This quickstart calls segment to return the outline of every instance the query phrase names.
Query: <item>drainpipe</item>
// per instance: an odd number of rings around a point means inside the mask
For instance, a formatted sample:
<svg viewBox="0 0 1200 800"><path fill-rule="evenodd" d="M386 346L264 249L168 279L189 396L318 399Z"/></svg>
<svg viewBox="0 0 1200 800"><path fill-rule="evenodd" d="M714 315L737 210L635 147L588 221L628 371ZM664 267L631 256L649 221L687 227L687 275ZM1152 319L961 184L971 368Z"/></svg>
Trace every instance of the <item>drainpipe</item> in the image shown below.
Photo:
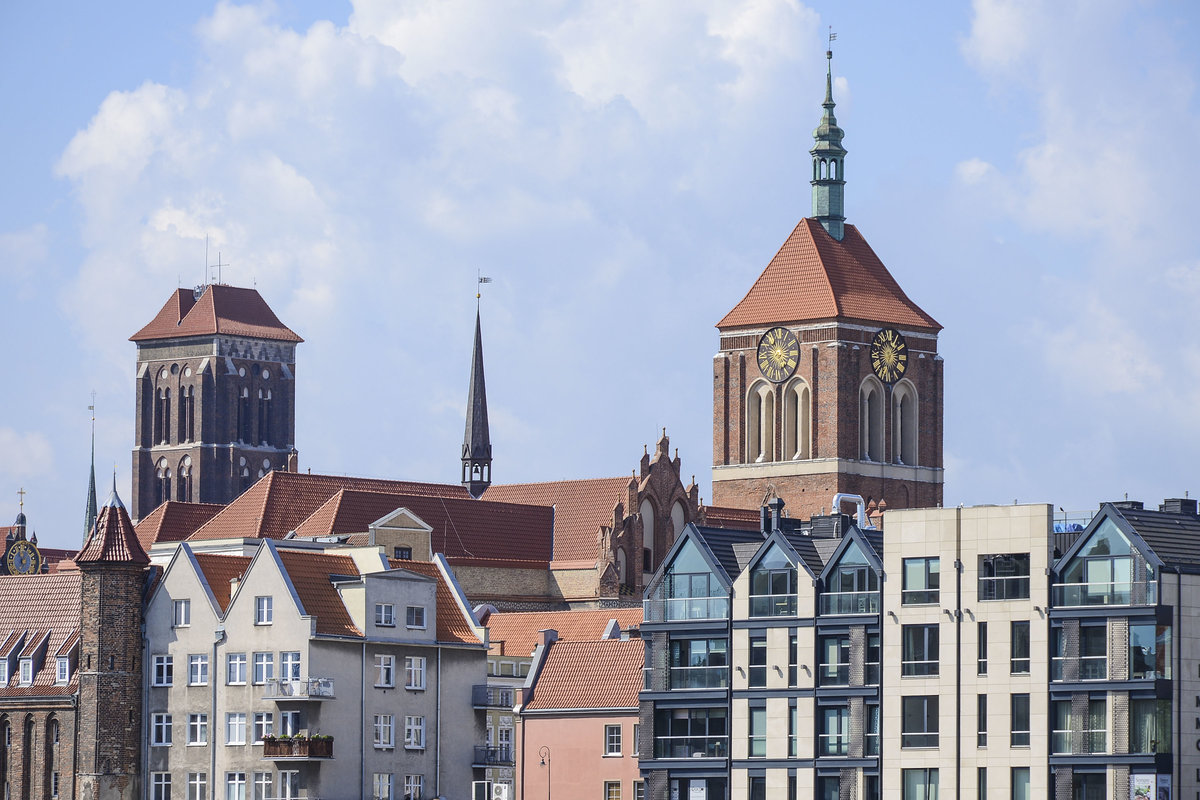
<svg viewBox="0 0 1200 800"><path fill-rule="evenodd" d="M1175 567L1177 588L1175 601L1174 620L1172 635L1172 642L1176 663L1172 681L1175 695L1175 706L1172 713L1175 736L1174 758L1175 766L1173 778L1175 786L1180 786L1182 782L1182 684L1184 676L1182 670L1182 649L1180 640L1182 599L1181 588L1181 568ZM1161 592L1158 600L1161 604Z"/></svg>
<svg viewBox="0 0 1200 800"><path fill-rule="evenodd" d="M956 509L956 547L955 552L956 598L954 616L956 625L955 648L956 657L955 662L956 689L955 700L956 713L955 762L955 798L962 798L961 774L962 768L962 660L961 656L962 610L962 575L963 567L961 559L961 509Z"/></svg>
<svg viewBox="0 0 1200 800"><path fill-rule="evenodd" d="M437 734L435 742L435 795L441 797L440 783L441 767L441 724L442 694L441 678L442 668L442 649L439 645L437 649L437 677L436 700L436 726Z"/></svg>
<svg viewBox="0 0 1200 800"><path fill-rule="evenodd" d="M365 717L366 695L366 640L364 636L361 646L360 669L360 721L359 732L360 742L359 751L362 756L359 760L360 768L360 800L365 800L366 795L365 778Z"/></svg>
<svg viewBox="0 0 1200 800"><path fill-rule="evenodd" d="M215 632L215 638L212 645L212 652L209 675L210 683L210 706L208 734L210 757L210 774L212 778L210 784L210 791L215 787L217 774L216 766L217 750L215 742L218 729L217 700L217 693L218 675L217 671L218 655L218 647L224 641L226 636L224 626L220 625Z"/></svg>

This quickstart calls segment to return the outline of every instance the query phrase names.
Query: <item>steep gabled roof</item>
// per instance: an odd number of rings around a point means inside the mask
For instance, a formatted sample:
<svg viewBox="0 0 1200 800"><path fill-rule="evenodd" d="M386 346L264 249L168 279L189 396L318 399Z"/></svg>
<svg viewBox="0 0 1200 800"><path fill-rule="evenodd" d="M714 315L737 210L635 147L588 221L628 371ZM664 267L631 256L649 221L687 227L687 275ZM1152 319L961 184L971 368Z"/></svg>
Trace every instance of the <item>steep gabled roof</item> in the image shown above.
<svg viewBox="0 0 1200 800"><path fill-rule="evenodd" d="M137 342L193 336L228 335L300 343L303 339L282 323L255 289L215 284L203 287L203 293L196 299L192 289L179 289L174 292L153 320L132 336L129 340Z"/></svg>
<svg viewBox="0 0 1200 800"><path fill-rule="evenodd" d="M232 580L243 578L252 558L248 556L242 556L211 554L192 554L223 614L228 609L232 593Z"/></svg>
<svg viewBox="0 0 1200 800"><path fill-rule="evenodd" d="M627 499L630 477L556 481L539 483L492 485L482 496L483 500L554 507L554 542L553 561L595 561L600 557L597 536L601 525L612 524L613 510L617 503ZM627 508L626 513L637 512Z"/></svg>
<svg viewBox="0 0 1200 800"><path fill-rule="evenodd" d="M450 586L435 563L426 562L390 559L389 564L394 569L403 569L437 579L436 595L437 615L435 636L438 642L459 642L479 645L481 643L463 613Z"/></svg>
<svg viewBox="0 0 1200 800"><path fill-rule="evenodd" d="M828 320L851 320L939 331L941 325L909 299L854 225L846 225L843 241L837 241L814 219L806 218L801 220L746 295L715 327L721 329Z"/></svg>
<svg viewBox="0 0 1200 800"><path fill-rule="evenodd" d="M615 619L622 629L642 625L643 611L641 607L627 608L594 609L545 612L493 612L487 619L491 654L519 657L529 657L540 642L539 631L550 629L557 631L559 641L578 641L601 640L611 620Z"/></svg>
<svg viewBox="0 0 1200 800"><path fill-rule="evenodd" d="M175 542L185 540L224 508L223 504L195 503L168 500L160 505L136 524L135 529L139 541L145 550L160 542Z"/></svg>
<svg viewBox="0 0 1200 800"><path fill-rule="evenodd" d="M586 642L559 641L552 644L534 685L532 699L523 707L523 711L622 710L634 713L638 710L638 695L643 683L644 647L642 639L590 641Z"/></svg>
<svg viewBox="0 0 1200 800"><path fill-rule="evenodd" d="M34 645L45 644L45 654L67 656L78 641L81 622L81 573L76 570L56 573L22 576L0 576L0 639L3 652L11 655L18 643L24 652ZM53 658L46 658L34 674L32 686L18 687L18 670L12 670L8 684L0 684L0 698L71 695L78 689L77 673L73 670L68 685L56 685L56 665Z"/></svg>
<svg viewBox="0 0 1200 800"><path fill-rule="evenodd" d="M362 631L354 624L339 593L331 581L331 575L354 577L360 574L356 563L352 557L325 553L289 550L281 548L276 551L302 605L302 613L316 617L316 630L317 634L362 637Z"/></svg>

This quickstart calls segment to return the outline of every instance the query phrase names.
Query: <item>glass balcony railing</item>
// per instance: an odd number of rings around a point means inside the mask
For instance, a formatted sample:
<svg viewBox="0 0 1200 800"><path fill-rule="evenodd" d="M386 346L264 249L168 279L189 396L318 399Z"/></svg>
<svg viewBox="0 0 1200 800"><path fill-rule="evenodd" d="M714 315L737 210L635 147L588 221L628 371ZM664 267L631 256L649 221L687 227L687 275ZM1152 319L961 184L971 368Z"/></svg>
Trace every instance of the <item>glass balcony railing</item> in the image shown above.
<svg viewBox="0 0 1200 800"><path fill-rule="evenodd" d="M726 758L728 751L728 736L657 736L655 740L655 758Z"/></svg>
<svg viewBox="0 0 1200 800"><path fill-rule="evenodd" d="M832 664L823 664L818 666L818 684L821 686L844 686L849 685L849 673L850 665L847 663L836 663Z"/></svg>
<svg viewBox="0 0 1200 800"><path fill-rule="evenodd" d="M1157 581L1114 581L1110 582L1076 583L1056 584L1052 586L1052 606L1059 607L1157 605Z"/></svg>
<svg viewBox="0 0 1200 800"><path fill-rule="evenodd" d="M653 599L643 601L645 622L701 620L723 620L729 617L729 599L723 595L713 597L700 597Z"/></svg>
<svg viewBox="0 0 1200 800"><path fill-rule="evenodd" d="M819 755L824 756L847 756L849 753L849 737L841 734L821 734L818 738Z"/></svg>
<svg viewBox="0 0 1200 800"><path fill-rule="evenodd" d="M902 676L934 676L939 674L939 660L927 660L917 661L902 661Z"/></svg>
<svg viewBox="0 0 1200 800"><path fill-rule="evenodd" d="M876 686L880 684L881 680L881 666L879 662L867 662L864 666L864 685L871 686Z"/></svg>
<svg viewBox="0 0 1200 800"><path fill-rule="evenodd" d="M864 735L864 741L865 755L872 756L876 756L880 754L880 746L881 738L879 733L868 733Z"/></svg>
<svg viewBox="0 0 1200 800"><path fill-rule="evenodd" d="M1077 754L1102 754L1107 752L1107 730L1085 730L1080 735L1082 745ZM1069 730L1054 730L1051 734L1051 754L1075 754L1072 749L1072 739L1077 733Z"/></svg>
<svg viewBox="0 0 1200 800"><path fill-rule="evenodd" d="M750 608L749 613L751 617L764 617L795 616L797 608L797 595L792 594L788 595L759 595L750 597Z"/></svg>
<svg viewBox="0 0 1200 800"><path fill-rule="evenodd" d="M981 577L978 581L978 599L982 601L1020 599L1028 599L1030 595L1030 576L1013 576L1011 577Z"/></svg>
<svg viewBox="0 0 1200 800"><path fill-rule="evenodd" d="M297 679L270 679L265 682L263 699L284 700L302 700L309 699L318 700L334 698L334 678L301 678Z"/></svg>
<svg viewBox="0 0 1200 800"><path fill-rule="evenodd" d="M1085 681L1094 680L1106 680L1108 676L1107 669L1107 656L1085 656L1078 659L1078 675L1076 679ZM1067 661L1066 657L1056 656L1050 659L1050 676L1053 681L1064 681L1064 674Z"/></svg>
<svg viewBox="0 0 1200 800"><path fill-rule="evenodd" d="M691 689L726 688L729 684L729 668L725 666L694 666L690 667L668 667L670 689Z"/></svg>
<svg viewBox="0 0 1200 800"><path fill-rule="evenodd" d="M863 592L826 592L821 595L819 601L819 614L826 615L879 614L879 591L865 591Z"/></svg>

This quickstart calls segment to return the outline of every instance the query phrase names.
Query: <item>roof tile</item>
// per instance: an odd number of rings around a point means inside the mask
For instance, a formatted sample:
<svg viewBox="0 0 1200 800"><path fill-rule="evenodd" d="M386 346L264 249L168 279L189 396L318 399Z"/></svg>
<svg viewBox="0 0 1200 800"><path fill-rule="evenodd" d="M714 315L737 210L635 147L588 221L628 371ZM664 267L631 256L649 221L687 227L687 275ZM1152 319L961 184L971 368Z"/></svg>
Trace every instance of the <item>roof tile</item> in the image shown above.
<svg viewBox="0 0 1200 800"><path fill-rule="evenodd" d="M628 709L633 713L639 708L638 696L643 684L644 647L641 639L618 640L585 642L559 641L552 644L533 688L533 697L523 708L530 711L593 709Z"/></svg>
<svg viewBox="0 0 1200 800"><path fill-rule="evenodd" d="M457 602L453 591L435 563L427 562L389 559L389 563L392 568L403 569L437 579L437 583L435 600L437 605L436 638L438 642L460 642L474 644L481 644L472 627L463 614Z"/></svg>
<svg viewBox="0 0 1200 800"><path fill-rule="evenodd" d="M224 508L223 504L193 503L169 500L161 504L136 524L135 528L139 541L144 549L148 551L154 544L161 542L175 542L184 540Z"/></svg>
<svg viewBox="0 0 1200 800"><path fill-rule="evenodd" d="M627 498L630 477L624 477L558 481L539 483L492 485L482 496L484 500L554 507L554 542L552 558L556 561L589 561L593 563L600 558L597 536L602 525L611 524L614 506Z"/></svg>
<svg viewBox="0 0 1200 800"><path fill-rule="evenodd" d="M194 554L195 559L223 614L228 608L232 592L232 582L235 578L241 580L252 559L248 556L242 556L211 554Z"/></svg>
<svg viewBox="0 0 1200 800"><path fill-rule="evenodd" d="M640 626L643 620L643 613L640 607L592 609L546 612L494 612L487 619L491 655L504 655L528 657L540 641L539 631L553 628L558 634L559 641L592 641L601 639L610 621L616 619L622 629Z"/></svg>
<svg viewBox="0 0 1200 800"><path fill-rule="evenodd" d="M153 320L129 338L135 342L191 336L209 336L214 335L241 336L290 342L303 342L302 338L282 324L256 289L217 284L205 286L200 297L195 299L192 289L177 289Z"/></svg>
<svg viewBox="0 0 1200 800"><path fill-rule="evenodd" d="M300 599L305 614L316 617L316 633L325 635L362 636L362 631L354 624L339 594L330 579L330 575L356 576L360 574L357 565L351 557L347 556L279 549L277 553Z"/></svg>
<svg viewBox="0 0 1200 800"><path fill-rule="evenodd" d="M10 685L0 685L0 698L70 695L78 689L77 674L72 674L70 683L64 686L56 685L55 655L66 655L78 640L81 620L81 572L75 571L25 576L0 576L0 636L4 637L3 649L7 651L16 645L22 633L26 633L22 648L24 652L48 635L45 659L35 674L32 685L23 687L17 686L19 675L10 675Z"/></svg>

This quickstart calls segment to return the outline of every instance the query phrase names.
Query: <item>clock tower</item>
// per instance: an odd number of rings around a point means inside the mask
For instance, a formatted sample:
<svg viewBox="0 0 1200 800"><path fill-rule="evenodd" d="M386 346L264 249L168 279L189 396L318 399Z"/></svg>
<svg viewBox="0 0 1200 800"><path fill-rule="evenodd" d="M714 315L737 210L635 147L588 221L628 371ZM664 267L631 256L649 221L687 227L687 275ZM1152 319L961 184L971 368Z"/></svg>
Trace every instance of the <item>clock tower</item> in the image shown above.
<svg viewBox="0 0 1200 800"><path fill-rule="evenodd" d="M813 216L800 221L745 296L717 325L721 343L714 361L714 435L713 506L758 508L771 491L785 500L792 513L802 516L831 511L835 493L861 494L870 509L934 507L942 503L943 364L937 348L940 325L907 296L855 226L844 222L845 151L835 116L830 69L821 122L814 132L811 176Z"/></svg>

